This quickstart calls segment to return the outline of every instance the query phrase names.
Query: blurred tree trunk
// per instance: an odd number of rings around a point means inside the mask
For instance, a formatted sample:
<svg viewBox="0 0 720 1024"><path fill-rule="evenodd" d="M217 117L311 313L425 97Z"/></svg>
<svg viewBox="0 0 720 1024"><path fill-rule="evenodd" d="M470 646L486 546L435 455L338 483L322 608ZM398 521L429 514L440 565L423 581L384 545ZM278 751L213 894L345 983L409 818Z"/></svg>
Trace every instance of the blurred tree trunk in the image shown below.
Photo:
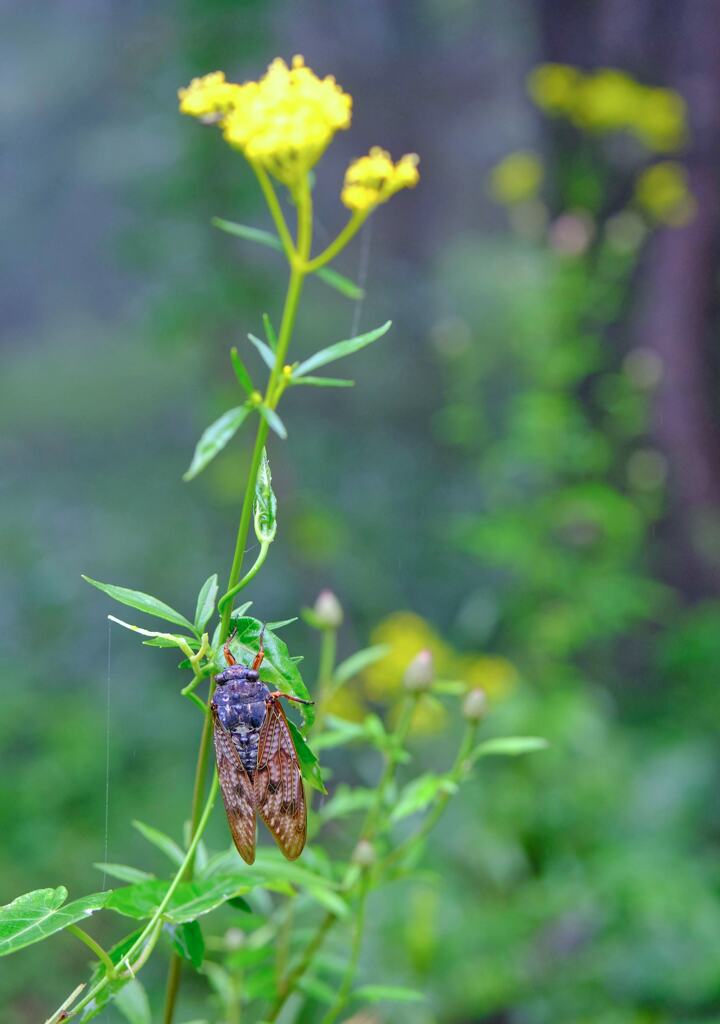
<svg viewBox="0 0 720 1024"><path fill-rule="evenodd" d="M659 231L652 241L639 276L639 301L634 334L635 343L655 349L665 369L653 409L652 434L669 460L672 502L665 556L667 573L688 594L699 595L720 590L720 426L717 403L717 369L712 349L717 310L717 258L720 240L720 208L717 177L720 164L720 4L715 0L611 0L590 4L583 0L539 0L540 23L546 59L577 64L589 68L605 65L622 66L648 83L655 82L677 89L688 102L692 139L684 157L697 205L697 216L687 228Z"/></svg>

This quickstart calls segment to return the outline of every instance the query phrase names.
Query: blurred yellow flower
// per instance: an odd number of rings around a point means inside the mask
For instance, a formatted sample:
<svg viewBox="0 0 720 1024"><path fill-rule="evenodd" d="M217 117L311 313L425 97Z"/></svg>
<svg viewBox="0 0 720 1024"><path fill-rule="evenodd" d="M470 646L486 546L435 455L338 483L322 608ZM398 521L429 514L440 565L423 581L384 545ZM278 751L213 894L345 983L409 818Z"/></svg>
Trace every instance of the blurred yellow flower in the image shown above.
<svg viewBox="0 0 720 1024"><path fill-rule="evenodd" d="M357 690L346 685L331 696L323 708L323 712L334 715L346 720L354 722L361 722L369 712Z"/></svg>
<svg viewBox="0 0 720 1024"><path fill-rule="evenodd" d="M469 689L480 687L491 698L497 698L505 695L517 685L519 678L517 670L513 664L506 659L498 656L466 655L458 658L454 673L467 684Z"/></svg>
<svg viewBox="0 0 720 1024"><path fill-rule="evenodd" d="M202 118L217 113L222 114L221 125L226 142L243 152L250 162L262 167L292 189L318 160L337 131L350 127L352 100L337 84L331 75L321 80L306 66L301 56L295 56L290 67L280 58L274 59L262 79L238 85L227 83L221 71L193 81L188 89L180 91L180 111Z"/></svg>
<svg viewBox="0 0 720 1024"><path fill-rule="evenodd" d="M582 73L572 66L554 63L547 63L538 66L531 71L527 80L528 89L532 99L542 109L552 114L567 114L573 110L576 99L577 89L583 77Z"/></svg>
<svg viewBox="0 0 720 1024"><path fill-rule="evenodd" d="M636 118L636 132L648 148L662 152L680 149L687 139L687 108L682 96L673 90L661 88L645 89Z"/></svg>
<svg viewBox="0 0 720 1024"><path fill-rule="evenodd" d="M489 189L494 199L503 204L512 205L526 201L535 197L542 183L544 172L541 160L535 153L528 151L518 151L508 155L493 168L489 177Z"/></svg>
<svg viewBox="0 0 720 1024"><path fill-rule="evenodd" d="M362 212L367 211L384 202L401 189L415 187L419 180L419 173L417 167L420 158L415 154L406 154L397 163L393 162L388 152L378 147L373 147L368 154L354 161L347 169L341 196L343 204L352 210Z"/></svg>
<svg viewBox="0 0 720 1024"><path fill-rule="evenodd" d="M372 699L384 701L401 689L403 678L408 666L421 650L430 651L438 673L444 674L452 651L428 622L416 614L406 611L400 611L390 615L376 626L371 635L371 643L389 646L388 654L368 668L364 675L365 690Z"/></svg>
<svg viewBox="0 0 720 1024"><path fill-rule="evenodd" d="M635 187L635 196L638 204L652 217L659 222L678 227L688 223L695 213L696 204L688 185L686 169L680 164L673 161L663 161L648 168L639 175Z"/></svg>
<svg viewBox="0 0 720 1024"><path fill-rule="evenodd" d="M207 118L217 114L224 115L231 109L242 87L226 81L224 73L218 71L199 78L194 78L188 87L178 91L179 107L181 113L200 118Z"/></svg>
<svg viewBox="0 0 720 1024"><path fill-rule="evenodd" d="M529 94L537 105L551 115L565 117L579 128L600 133L625 130L633 134L650 150L664 152L679 149L687 139L687 107L680 94L670 89L645 86L624 71L612 68L602 68L588 75L568 65L544 64L533 69L527 80Z"/></svg>

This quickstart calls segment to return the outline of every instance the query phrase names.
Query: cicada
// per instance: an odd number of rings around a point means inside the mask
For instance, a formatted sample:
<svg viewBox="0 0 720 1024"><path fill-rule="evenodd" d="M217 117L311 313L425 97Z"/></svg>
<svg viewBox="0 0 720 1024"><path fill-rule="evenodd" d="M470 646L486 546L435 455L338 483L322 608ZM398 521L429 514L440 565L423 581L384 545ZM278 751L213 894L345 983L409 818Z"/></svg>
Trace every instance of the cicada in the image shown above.
<svg viewBox="0 0 720 1024"><path fill-rule="evenodd" d="M280 697L304 704L314 703L279 691L272 691L259 679L259 669L264 657L263 639L261 634L259 651L250 667L238 664L230 651L229 642L223 647L228 668L215 676L216 687L211 705L218 776L230 830L237 850L249 865L255 860L256 812L260 815L286 858L293 860L299 856L305 844L307 831L307 815L304 791L297 755Z"/></svg>

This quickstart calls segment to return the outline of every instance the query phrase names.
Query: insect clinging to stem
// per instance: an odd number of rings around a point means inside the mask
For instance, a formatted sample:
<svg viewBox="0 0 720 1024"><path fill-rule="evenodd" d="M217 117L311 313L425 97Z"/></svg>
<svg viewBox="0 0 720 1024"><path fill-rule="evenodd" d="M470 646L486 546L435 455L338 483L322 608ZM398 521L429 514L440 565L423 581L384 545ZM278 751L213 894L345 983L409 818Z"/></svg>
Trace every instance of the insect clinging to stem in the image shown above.
<svg viewBox="0 0 720 1024"><path fill-rule="evenodd" d="M260 815L287 859L294 860L299 856L305 844L307 831L307 809L298 758L280 698L303 704L314 703L279 691L271 691L259 678L259 669L264 657L263 628L258 652L250 668L237 663L229 647L232 637L225 643L224 652L228 668L215 676L216 688L211 705L218 776L230 830L237 850L249 865L255 860L256 812Z"/></svg>

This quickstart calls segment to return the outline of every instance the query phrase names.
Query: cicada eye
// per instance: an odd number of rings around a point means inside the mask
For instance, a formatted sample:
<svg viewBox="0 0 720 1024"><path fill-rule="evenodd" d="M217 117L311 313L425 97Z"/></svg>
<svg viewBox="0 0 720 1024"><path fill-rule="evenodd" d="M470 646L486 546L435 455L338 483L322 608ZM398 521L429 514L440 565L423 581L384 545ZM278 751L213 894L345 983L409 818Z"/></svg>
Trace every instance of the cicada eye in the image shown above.
<svg viewBox="0 0 720 1024"><path fill-rule="evenodd" d="M227 680L226 674L224 672L215 676L214 680L217 686L223 686L226 684Z"/></svg>

